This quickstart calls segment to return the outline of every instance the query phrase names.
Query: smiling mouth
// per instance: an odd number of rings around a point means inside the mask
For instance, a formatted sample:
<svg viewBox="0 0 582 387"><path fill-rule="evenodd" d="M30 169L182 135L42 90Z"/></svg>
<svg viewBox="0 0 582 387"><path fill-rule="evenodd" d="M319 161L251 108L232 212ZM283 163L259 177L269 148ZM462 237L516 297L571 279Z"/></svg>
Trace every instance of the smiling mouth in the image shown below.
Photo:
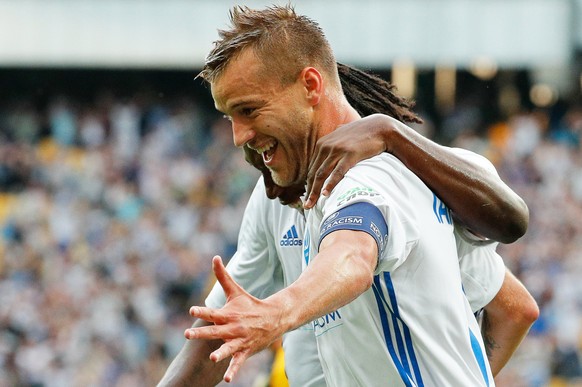
<svg viewBox="0 0 582 387"><path fill-rule="evenodd" d="M258 153L262 155L263 161L266 165L272 161L273 157L278 145L277 141L274 140L260 147L257 147L253 149Z"/></svg>

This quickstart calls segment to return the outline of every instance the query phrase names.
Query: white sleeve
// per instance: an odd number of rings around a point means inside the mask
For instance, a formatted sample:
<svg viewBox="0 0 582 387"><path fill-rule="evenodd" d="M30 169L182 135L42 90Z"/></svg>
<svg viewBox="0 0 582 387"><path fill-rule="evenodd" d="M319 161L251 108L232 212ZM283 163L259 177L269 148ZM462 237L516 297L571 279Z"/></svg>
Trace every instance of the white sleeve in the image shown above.
<svg viewBox="0 0 582 387"><path fill-rule="evenodd" d="M497 171L495 167L490 160L483 156L474 152L461 148L450 148L450 150L454 152L457 156L467 161L477 165L485 169L489 172L499 176Z"/></svg>
<svg viewBox="0 0 582 387"><path fill-rule="evenodd" d="M489 303L499 291L505 277L505 266L503 260L495 251L498 243L475 235L465 228L455 226L455 235L464 290L473 311L477 311ZM492 162L483 156L462 148L450 148L456 155L483 168L498 177L498 173Z"/></svg>
<svg viewBox="0 0 582 387"><path fill-rule="evenodd" d="M505 265L500 255L496 253L497 242L476 239L475 237L471 238L469 233L464 229L455 225L455 236L459 258L459 262L463 287L467 298L471 306L472 311L476 312L488 304L500 290L505 276Z"/></svg>
<svg viewBox="0 0 582 387"><path fill-rule="evenodd" d="M409 197L402 196L407 190L400 188L402 178L398 170L402 164L391 156L386 154L385 158L375 158L361 162L348 172L333 190L330 196L319 201L319 207L322 213L319 228L319 234L320 241L330 232L340 229L348 229L366 232L375 239L378 246L379 258L376 272L385 271L392 271L403 263L411 249L417 243L419 236L419 231L413 218L413 211L406 207L412 203Z"/></svg>
<svg viewBox="0 0 582 387"><path fill-rule="evenodd" d="M261 176L255 187L245 210L238 239L237 251L227 265L227 270L236 282L252 295L258 298L264 298L281 289L283 285L283 275L281 266L274 247L274 238L272 234L272 228L268 226L270 222L268 200L265 191L265 187ZM205 301L207 307L220 308L227 302L222 288L217 281Z"/></svg>

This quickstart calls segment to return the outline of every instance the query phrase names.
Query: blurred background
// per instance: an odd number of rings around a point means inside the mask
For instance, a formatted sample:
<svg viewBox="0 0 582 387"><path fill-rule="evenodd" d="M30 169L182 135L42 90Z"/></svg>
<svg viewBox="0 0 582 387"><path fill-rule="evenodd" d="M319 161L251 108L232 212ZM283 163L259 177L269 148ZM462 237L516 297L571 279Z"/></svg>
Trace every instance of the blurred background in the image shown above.
<svg viewBox="0 0 582 387"><path fill-rule="evenodd" d="M201 302L207 289L211 257L216 253L228 258L235 250L242 211L259 174L245 164L241 151L233 147L229 123L214 111L208 88L196 78L218 29L226 26L228 10L235 2L218 0L0 0L0 386L154 386L184 341L182 332L193 323L187 313L189 306ZM515 244L498 247L508 267L524 282L542 309L540 318L498 380L499 386L581 386L580 354L582 346L582 154L580 146L582 123L582 0L324 0L316 1L296 0L296 9L321 23L340 61L371 71L396 84L400 94L413 99L426 124L414 128L442 144L470 149L490 158L505 181L527 201L531 215L528 233ZM263 352L248 366L235 385L258 386L268 377L271 355ZM250 1L244 4L260 7L276 2Z"/></svg>

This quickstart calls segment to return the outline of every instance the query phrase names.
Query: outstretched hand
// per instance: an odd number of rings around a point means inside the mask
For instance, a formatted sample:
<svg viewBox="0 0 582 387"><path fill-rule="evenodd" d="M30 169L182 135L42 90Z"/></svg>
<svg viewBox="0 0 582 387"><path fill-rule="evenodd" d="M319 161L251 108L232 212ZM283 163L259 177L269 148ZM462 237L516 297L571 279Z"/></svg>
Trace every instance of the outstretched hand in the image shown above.
<svg viewBox="0 0 582 387"><path fill-rule="evenodd" d="M359 161L378 155L386 150L386 146L382 132L392 129L385 122L378 121L387 116L373 115L341 126L329 134L320 138L316 144L314 155L311 159L307 180L307 193L304 208L308 209L313 207L321 194L328 196L333 189L350 169Z"/></svg>
<svg viewBox="0 0 582 387"><path fill-rule="evenodd" d="M215 324L213 325L187 329L184 334L187 339L222 339L225 343L210 355L211 361L218 362L232 356L229 366L224 376L226 382L231 382L245 360L262 349L266 348L283 334L278 323L280 313L276 307L269 304L252 296L236 283L228 273L219 256L215 256L212 262L213 270L226 295L226 305L220 309L214 309L205 307L193 306L190 310L190 315Z"/></svg>

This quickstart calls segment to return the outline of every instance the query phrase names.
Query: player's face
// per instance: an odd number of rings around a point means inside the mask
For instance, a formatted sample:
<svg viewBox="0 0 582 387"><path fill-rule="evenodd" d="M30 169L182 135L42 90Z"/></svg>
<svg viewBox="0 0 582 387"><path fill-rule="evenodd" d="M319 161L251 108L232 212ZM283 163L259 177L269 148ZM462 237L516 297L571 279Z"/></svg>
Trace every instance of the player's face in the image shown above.
<svg viewBox="0 0 582 387"><path fill-rule="evenodd" d="M273 76L266 75L252 51L247 49L231 61L221 76L211 84L212 93L217 109L225 113L232 122L233 138L236 146L247 145L261 155L265 165L271 172L274 181L278 186L286 187L296 184L303 184L307 175L308 158L314 146L316 133L313 129L313 108L307 101L305 89L300 81L285 85Z"/></svg>

